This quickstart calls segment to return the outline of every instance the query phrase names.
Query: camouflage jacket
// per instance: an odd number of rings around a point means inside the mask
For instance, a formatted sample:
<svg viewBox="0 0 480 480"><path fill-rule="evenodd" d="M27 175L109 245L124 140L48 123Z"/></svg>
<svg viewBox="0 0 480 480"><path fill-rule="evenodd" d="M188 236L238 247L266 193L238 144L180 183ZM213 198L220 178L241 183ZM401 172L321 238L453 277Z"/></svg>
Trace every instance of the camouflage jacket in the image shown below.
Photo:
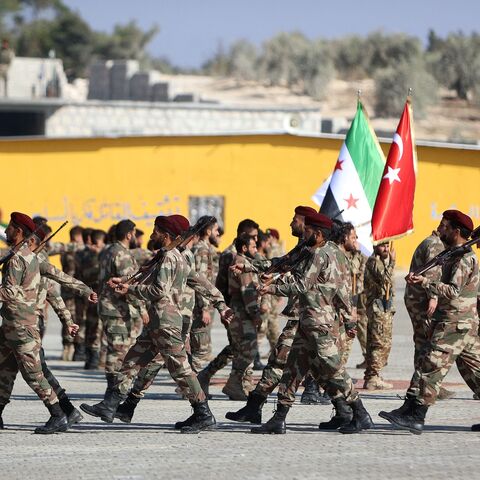
<svg viewBox="0 0 480 480"><path fill-rule="evenodd" d="M135 260L138 266L142 266L146 263L153 258L154 254L153 252L147 249L139 248L133 248L135 249L130 249L130 252Z"/></svg>
<svg viewBox="0 0 480 480"><path fill-rule="evenodd" d="M75 258L76 262L76 278L80 279L87 285L95 291L98 292L99 288L100 260L100 253L93 249L87 246L85 249L77 253Z"/></svg>
<svg viewBox="0 0 480 480"><path fill-rule="evenodd" d="M128 318L139 315L144 311L145 307L136 297L129 295L125 296L117 293L105 283L112 277L127 277L135 273L138 269L137 265L129 249L119 242L115 242L102 251L100 257L99 284L99 305L98 309L100 316Z"/></svg>
<svg viewBox="0 0 480 480"><path fill-rule="evenodd" d="M46 246L47 253L51 256L60 254L69 253L74 253L84 248L84 243L72 242L65 243L61 242L48 242Z"/></svg>
<svg viewBox="0 0 480 480"><path fill-rule="evenodd" d="M2 305L0 312L3 318L3 322L8 323L12 322L24 325L37 325L36 307L40 282L40 272L39 263L36 255L25 245L17 252L13 256L10 260L3 264L2 269L2 282L0 288L0 301Z"/></svg>
<svg viewBox="0 0 480 480"><path fill-rule="evenodd" d="M433 281L427 278L422 282L422 286L427 290L438 296L438 305L434 315L435 320L455 322L463 321L478 320L477 303L477 298L479 291L479 270L478 259L473 251L470 248L467 253L461 257L453 259L442 266L441 276L440 281Z"/></svg>
<svg viewBox="0 0 480 480"><path fill-rule="evenodd" d="M390 256L384 261L377 255L373 253L368 259L366 264L364 282L364 290L366 298L366 302L367 306L373 307L374 311L384 312L387 311L394 312L394 306L393 302L395 291L393 280L395 262L390 261ZM387 298L388 291L388 300Z"/></svg>
<svg viewBox="0 0 480 480"><path fill-rule="evenodd" d="M445 250L445 246L441 240L437 231L433 231L432 234L425 239L419 244L414 253L411 262L409 270L411 272L416 270L424 265L433 258L444 250ZM407 283L405 291L405 299L420 300L430 298L437 298L436 294L431 290L425 290L419 285L409 284ZM423 275L431 281L439 281L441 276L441 266L437 266L424 273L426 274Z"/></svg>
<svg viewBox="0 0 480 480"><path fill-rule="evenodd" d="M130 285L128 291L139 299L150 303L148 312L150 319L149 328L156 329L180 323L182 319L182 296L187 285L207 298L220 313L227 308L222 295L203 275L197 273L187 263L185 259L176 248L168 251L163 260L157 265L153 274L149 278L146 284Z"/></svg>
<svg viewBox="0 0 480 480"><path fill-rule="evenodd" d="M237 253L234 259L233 263L245 265L249 271L245 271L238 275L229 270L228 282L230 301L230 306L234 309L235 313L244 316L253 320L257 320L260 316L260 297L256 291L259 281L257 274L251 271L251 260L242 254Z"/></svg>
<svg viewBox="0 0 480 480"><path fill-rule="evenodd" d="M276 303L277 297L273 295L267 294L262 296L261 296L259 300L260 304L260 308L262 311L262 315L268 315L273 314L273 310ZM257 252L253 261L260 261L258 262L268 261L267 257ZM256 277L257 285L260 281L258 276Z"/></svg>
<svg viewBox="0 0 480 480"><path fill-rule="evenodd" d="M216 278L215 285L217 289L221 292L224 297L228 305L229 303L229 291L228 287L229 271L229 267L233 265L236 253L237 253L234 244L232 244L220 254L219 259L218 273Z"/></svg>
<svg viewBox="0 0 480 480"><path fill-rule="evenodd" d="M60 284L63 288L71 292L76 296L81 296L85 298L89 297L93 290L77 279L68 275L49 263L48 256L45 251L40 251L37 255L41 277L39 287L37 306L37 316L43 315L44 310L47 300L64 324L69 325L73 324L71 315L66 307L62 297L57 292L56 283Z"/></svg>
<svg viewBox="0 0 480 480"><path fill-rule="evenodd" d="M190 317L192 316L195 304L195 291L190 287L187 284L179 302L180 306L180 312L183 317ZM191 269L195 270L195 260L194 256L192 252L189 248L185 248L181 253L188 265Z"/></svg>
<svg viewBox="0 0 480 480"><path fill-rule="evenodd" d="M353 252L346 252L347 259L349 260L351 274L352 284L352 291L353 295L359 295L363 292L364 288L364 277L366 264L368 257L359 251Z"/></svg>
<svg viewBox="0 0 480 480"><path fill-rule="evenodd" d="M349 285L345 283L345 278L349 278L349 266L346 256L335 243L328 241L324 246L312 249L312 256L298 265L293 272L292 281L283 285L276 284L273 292L277 295L289 296L294 295L299 297L300 321L304 322L334 326L338 318L338 310L343 309L342 318L349 323L353 321L352 313L351 292Z"/></svg>
<svg viewBox="0 0 480 480"><path fill-rule="evenodd" d="M215 281L213 259L216 252L212 247L208 240L201 239L192 247L192 251L195 261L195 271L205 276L209 282L213 283ZM209 307L209 302L196 292L195 299L195 306L196 314L201 314L201 310L208 309Z"/></svg>
<svg viewBox="0 0 480 480"><path fill-rule="evenodd" d="M61 254L60 259L61 264L63 272L71 276L76 276L75 267L76 267L75 256L75 252L66 252ZM65 300L74 298L74 293L66 289L61 289L62 296ZM49 251L47 248L47 255ZM82 247L83 249L83 244Z"/></svg>

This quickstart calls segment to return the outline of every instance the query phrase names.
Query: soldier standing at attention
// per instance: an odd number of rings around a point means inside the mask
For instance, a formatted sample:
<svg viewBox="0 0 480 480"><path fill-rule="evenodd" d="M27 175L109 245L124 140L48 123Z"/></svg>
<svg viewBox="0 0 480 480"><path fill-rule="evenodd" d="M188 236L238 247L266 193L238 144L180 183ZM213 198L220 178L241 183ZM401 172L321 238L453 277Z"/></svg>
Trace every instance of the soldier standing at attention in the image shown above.
<svg viewBox="0 0 480 480"><path fill-rule="evenodd" d="M190 334L190 342L192 366L195 371L199 372L208 360L211 360L211 329L213 310L206 299L196 293L193 314L193 321ZM191 248L195 259L195 270L206 277L211 283L215 283L214 270L214 259L216 255L216 251L211 242L211 238L217 239L218 235L218 223L215 217L211 217L212 221L203 228L199 233L199 241ZM206 217L201 217L198 221L203 221Z"/></svg>
<svg viewBox="0 0 480 480"><path fill-rule="evenodd" d="M390 412L380 412L380 416L386 419L396 427L417 434L422 434L426 414L429 407L435 404L443 380L455 361L461 375L467 384L476 395L480 395L480 339L478 335L479 321L477 309L477 297L479 289L479 270L478 259L469 246L463 254L451 258L443 264L440 280L432 280L425 276L410 273L407 277L407 282L417 285L438 297L438 304L433 317L433 322L428 351L423 358L419 371L420 375L419 392L417 396L407 396L403 406ZM474 228L472 218L457 210L447 210L443 214L439 229L441 240L451 249L462 246L470 236ZM480 427L474 426L474 430Z"/></svg>
<svg viewBox="0 0 480 480"><path fill-rule="evenodd" d="M100 287L98 308L99 314L107 340L107 355L105 369L107 388L112 388L115 383L115 376L122 364L123 359L131 345L131 333L132 325L138 315L146 319L147 315L144 304L135 297L128 295L121 295L106 284L111 277L127 277L137 271L137 266L130 252L129 246L135 238L135 224L129 220L122 220L117 224L115 232L116 241L107 248L102 254L100 264L99 283Z"/></svg>
<svg viewBox="0 0 480 480"><path fill-rule="evenodd" d="M59 404L57 396L43 374L40 356L41 341L36 310L41 276L37 257L25 243L12 257L3 264L2 271L2 282L0 288L0 295L2 322L0 330L0 428L3 428L2 413L10 398L16 374L20 371L25 381L44 403L49 411L51 416L45 425L35 429L35 433L48 434L67 430L67 419ZM27 215L14 211L6 229L7 245L12 246L19 244L31 235L37 228L32 219Z"/></svg>
<svg viewBox="0 0 480 480"><path fill-rule="evenodd" d="M395 263L395 251L390 249L388 242L374 246L374 253L369 258L366 263L364 283L368 318L366 367L364 377L364 388L368 390L379 390L392 389L393 385L384 381L381 375L381 371L387 363L391 349L393 316L395 312L393 301L394 297L394 289L393 278Z"/></svg>
<svg viewBox="0 0 480 480"><path fill-rule="evenodd" d="M276 284L261 288L260 293L268 293L286 296L298 295L300 304L300 317L299 324L279 387L277 409L273 417L264 426L251 428L251 432L261 434L269 433L278 434L286 433L285 418L295 399L295 394L304 376L310 371L315 379L327 392L334 403L341 403L343 411L350 413L338 424L340 433L357 433L362 430L372 428L373 424L358 395L349 376L341 362L341 357L337 347L338 320L334 303L343 305L346 332L354 331L355 326L350 323L351 315L351 294L344 282L344 278L349 273L347 260L336 244L327 240L331 232L332 220L321 213L316 213L305 217L305 234L312 253L310 261L302 265L303 270L293 270L294 281L282 285Z"/></svg>
<svg viewBox="0 0 480 480"><path fill-rule="evenodd" d="M233 313L217 295L210 293L211 285L188 266L185 260L177 249L173 248L166 251L164 258L156 265L155 270L146 284L130 285L123 283L124 279L114 277L109 283L116 286L116 292L125 295L129 293L148 303L150 322L125 357L114 388L106 391L104 399L101 403L93 406L82 404L81 409L91 415L99 417L104 421L111 423L122 399L126 395L133 380L141 368L146 367L159 352L163 357L170 374L192 405L194 412L186 421L175 424L175 429L180 429L182 433L196 433L205 429L215 428L216 422L209 408L208 403L195 374L189 365L182 336L183 319L179 302L187 284L196 290L201 290L221 313L222 321L229 322ZM161 247L167 249L178 235L185 230L189 222L186 218L177 215L168 217L162 216L156 218L151 239Z"/></svg>

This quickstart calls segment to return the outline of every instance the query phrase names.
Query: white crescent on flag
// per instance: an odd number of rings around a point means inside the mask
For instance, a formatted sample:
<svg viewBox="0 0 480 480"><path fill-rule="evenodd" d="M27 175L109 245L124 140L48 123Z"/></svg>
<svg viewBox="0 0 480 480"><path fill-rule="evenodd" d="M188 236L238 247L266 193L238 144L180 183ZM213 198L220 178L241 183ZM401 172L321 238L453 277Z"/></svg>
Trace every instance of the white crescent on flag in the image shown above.
<svg viewBox="0 0 480 480"><path fill-rule="evenodd" d="M393 143L395 143L398 145L399 151L399 156L398 161L400 161L403 155L403 141L401 137L398 133L395 133L393 137Z"/></svg>

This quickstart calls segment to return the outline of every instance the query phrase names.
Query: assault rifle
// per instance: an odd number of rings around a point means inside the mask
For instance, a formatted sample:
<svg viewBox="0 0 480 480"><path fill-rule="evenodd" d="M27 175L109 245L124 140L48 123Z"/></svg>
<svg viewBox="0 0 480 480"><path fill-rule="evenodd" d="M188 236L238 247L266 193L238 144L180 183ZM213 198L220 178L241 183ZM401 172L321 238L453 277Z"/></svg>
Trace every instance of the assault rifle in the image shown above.
<svg viewBox="0 0 480 480"><path fill-rule="evenodd" d="M184 248L198 233L215 220L215 217L210 216L192 226L182 235L177 236L168 246L160 249L156 252L155 256L144 265L136 272L126 279L125 284L138 284L144 282L151 276L158 264L162 262L168 252L176 248Z"/></svg>
<svg viewBox="0 0 480 480"><path fill-rule="evenodd" d="M67 225L68 221L65 221L59 228L48 237L41 242L35 249L33 252L34 253L39 253L43 248L54 236L58 234L58 232L62 229Z"/></svg>
<svg viewBox="0 0 480 480"><path fill-rule="evenodd" d="M14 255L17 252L26 244L38 233L42 230L43 226L44 225L38 225L36 229L22 240L12 247L8 253L3 257L0 260L0 265L2 265L10 260Z"/></svg>
<svg viewBox="0 0 480 480"><path fill-rule="evenodd" d="M429 261L421 267L413 271L413 275L422 275L429 270L437 266L441 266L448 261L454 258L460 257L464 255L469 251L471 246L480 243L480 225L471 234L469 240L462 245L449 249L444 250Z"/></svg>

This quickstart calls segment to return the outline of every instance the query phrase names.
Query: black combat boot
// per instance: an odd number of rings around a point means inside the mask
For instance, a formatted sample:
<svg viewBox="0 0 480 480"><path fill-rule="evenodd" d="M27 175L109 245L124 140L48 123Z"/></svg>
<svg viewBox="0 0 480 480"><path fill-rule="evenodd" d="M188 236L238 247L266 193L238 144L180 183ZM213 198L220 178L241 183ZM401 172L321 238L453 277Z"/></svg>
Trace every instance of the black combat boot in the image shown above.
<svg viewBox="0 0 480 480"><path fill-rule="evenodd" d="M265 367L265 366L261 361L260 354L258 349L254 359L253 368L254 371L262 371Z"/></svg>
<svg viewBox="0 0 480 480"><path fill-rule="evenodd" d="M480 431L480 424L474 424L473 426L472 424L471 430L474 431Z"/></svg>
<svg viewBox="0 0 480 480"><path fill-rule="evenodd" d="M417 404L419 403L413 402L409 411L402 413L389 412L388 416L384 417L395 427L400 429L407 430L414 434L421 434L423 430L425 418L428 408L428 406Z"/></svg>
<svg viewBox="0 0 480 480"><path fill-rule="evenodd" d="M114 419L115 413L119 405L124 398L117 390L108 391L107 389L105 396L103 400L97 404L91 406L85 403L80 405L81 410L88 414L93 416L98 417L103 421L107 423L112 423Z"/></svg>
<svg viewBox="0 0 480 480"><path fill-rule="evenodd" d="M99 351L90 348L86 348L86 359L84 367L85 370L97 370L99 365Z"/></svg>
<svg viewBox="0 0 480 480"><path fill-rule="evenodd" d="M68 429L74 424L79 423L83 420L83 417L79 411L79 410L74 407L69 398L65 392L64 390L58 394L59 403L60 407L65 414L67 418Z"/></svg>
<svg viewBox="0 0 480 480"><path fill-rule="evenodd" d="M274 416L263 425L259 427L255 427L251 429L251 433L256 434L286 434L286 424L285 419L290 407L277 403L277 410L275 411Z"/></svg>
<svg viewBox="0 0 480 480"><path fill-rule="evenodd" d="M130 392L124 402L120 404L115 414L115 418L117 418L125 423L131 423L134 413L136 407L141 399L141 397L139 397Z"/></svg>
<svg viewBox="0 0 480 480"><path fill-rule="evenodd" d="M374 425L372 420L369 414L366 410L360 398L357 398L354 402L350 403L350 405L353 411L353 417L350 423L339 428L338 432L345 434L349 434L358 433L364 430L371 429Z"/></svg>
<svg viewBox="0 0 480 480"><path fill-rule="evenodd" d="M52 434L58 432L65 432L68 427L67 418L62 409L61 408L59 403L56 403L47 407L49 411L51 416L44 426L37 427L34 432L36 434Z"/></svg>
<svg viewBox="0 0 480 480"><path fill-rule="evenodd" d="M249 422L255 424L261 424L262 408L267 399L263 396L259 394L252 390L249 395L247 400L247 404L239 410L235 412L227 412L225 416L227 419L232 420L238 422Z"/></svg>
<svg viewBox="0 0 480 480"><path fill-rule="evenodd" d="M304 390L301 397L301 403L306 405L323 404L330 404L330 399L322 396L319 390L318 384L311 375L307 375L304 380Z"/></svg>
<svg viewBox="0 0 480 480"><path fill-rule="evenodd" d="M335 399L330 402L334 405L335 415L327 422L322 422L318 425L320 430L335 430L345 425L347 425L351 422L353 417L353 413L352 408L348 405L344 397L340 397Z"/></svg>
<svg viewBox="0 0 480 480"><path fill-rule="evenodd" d="M5 407L5 405L0 405L0 429L4 429L4 422L3 424L2 414Z"/></svg>
<svg viewBox="0 0 480 480"><path fill-rule="evenodd" d="M209 408L207 401L199 402L192 405L194 412L192 416L184 423L188 422L188 424L183 425L181 428L181 433L191 434L194 433L198 433L203 430L211 430L216 428L216 422L215 418ZM175 425L176 429L179 422L178 421Z"/></svg>
<svg viewBox="0 0 480 480"><path fill-rule="evenodd" d="M86 360L85 345L84 343L76 343L75 345L75 349L73 357L73 361L84 361Z"/></svg>
<svg viewBox="0 0 480 480"><path fill-rule="evenodd" d="M411 397L405 397L404 402L400 407L389 412L383 411L379 411L379 416L387 420L389 420L390 415L402 415L408 413L412 408L415 402L415 398Z"/></svg>

